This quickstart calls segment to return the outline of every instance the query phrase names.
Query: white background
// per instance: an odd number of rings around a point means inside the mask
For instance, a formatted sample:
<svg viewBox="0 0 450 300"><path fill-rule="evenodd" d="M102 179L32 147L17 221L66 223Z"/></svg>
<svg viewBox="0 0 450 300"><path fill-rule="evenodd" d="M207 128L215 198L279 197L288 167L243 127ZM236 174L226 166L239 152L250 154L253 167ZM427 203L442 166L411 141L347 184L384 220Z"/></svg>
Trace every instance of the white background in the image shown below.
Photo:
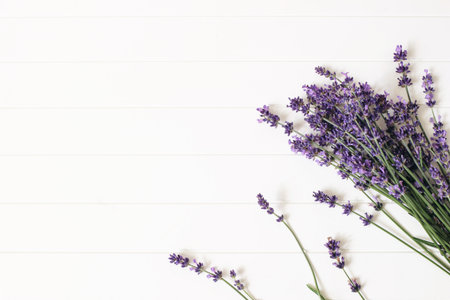
<svg viewBox="0 0 450 300"><path fill-rule="evenodd" d="M448 40L450 5L447 1L367 1L163 0L0 0L0 299L54 300L73 299L240 299L230 288L167 263L168 253L179 252L200 258L210 266L237 270L257 299L317 299L304 285L313 279L289 232L257 207L255 195L261 191L279 212L287 215L310 254L328 299L359 299L348 288L344 274L332 266L323 245L329 235L342 240L350 273L361 281L367 299L390 300L449 299L448 276L373 227L362 227L360 221L312 202L311 192L321 188L358 203L358 210L369 210L365 199L332 171L290 153L283 132L258 124L255 108L264 104L286 105L288 96L302 95L301 84L320 81L313 68L318 64L333 67L337 72L350 71L357 79L405 96L396 86L392 52L398 43L408 47L416 84L412 94L421 100L419 80L425 67L431 70L436 80L439 113L450 122L450 44ZM418 227L391 204L386 206L414 231Z"/></svg>

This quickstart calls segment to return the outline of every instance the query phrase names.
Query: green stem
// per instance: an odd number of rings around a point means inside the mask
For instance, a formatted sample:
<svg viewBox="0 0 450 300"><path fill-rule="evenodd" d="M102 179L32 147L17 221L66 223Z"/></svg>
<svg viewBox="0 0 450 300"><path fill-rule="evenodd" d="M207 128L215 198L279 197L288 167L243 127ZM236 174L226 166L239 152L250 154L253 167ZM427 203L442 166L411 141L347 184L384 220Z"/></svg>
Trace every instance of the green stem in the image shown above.
<svg viewBox="0 0 450 300"><path fill-rule="evenodd" d="M381 210L383 214L389 218L394 224L421 248L436 261L441 265L447 268L449 267L438 257L431 251L421 243L420 244L420 239L419 239L415 237L405 228L391 215L385 210L384 206ZM367 193L363 191L362 193L374 204L376 203Z"/></svg>
<svg viewBox="0 0 450 300"><path fill-rule="evenodd" d="M290 226L284 219L282 222L288 229L291 233L295 239L305 258L308 264L310 269L313 276L315 287L318 293L319 299L322 299L322 295L321 295L316 276L315 271L311 262L304 248L299 239L294 231ZM280 216L273 214L279 218Z"/></svg>
<svg viewBox="0 0 450 300"><path fill-rule="evenodd" d="M409 248L429 261L443 271L449 275L450 275L450 271L441 266L418 250L397 236L381 226L372 221L370 221L370 223L379 229L386 233L400 242ZM352 210L351 213L352 213L362 218L367 220L366 217ZM337 203L335 204L341 207L342 207L342 204Z"/></svg>
<svg viewBox="0 0 450 300"><path fill-rule="evenodd" d="M244 288L243 290L244 292L250 299L255 300L255 298L250 295Z"/></svg>

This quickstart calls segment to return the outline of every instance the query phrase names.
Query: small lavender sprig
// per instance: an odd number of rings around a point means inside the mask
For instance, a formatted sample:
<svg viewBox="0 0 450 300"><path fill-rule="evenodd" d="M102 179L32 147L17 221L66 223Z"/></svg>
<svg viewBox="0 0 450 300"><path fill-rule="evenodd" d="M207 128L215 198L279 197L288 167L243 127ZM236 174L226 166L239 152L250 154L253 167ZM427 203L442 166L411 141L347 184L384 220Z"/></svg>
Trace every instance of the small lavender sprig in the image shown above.
<svg viewBox="0 0 450 300"><path fill-rule="evenodd" d="M225 282L229 286L243 298L247 300L255 300L245 289L244 285L240 280L236 279L236 273L234 270L230 271L230 276L234 281L234 285L224 278L223 277L223 271L219 270L214 267L210 268L210 271L206 270L203 263L199 262L195 259L193 259L193 264L191 263L189 258L175 253L169 254L169 262L173 264L178 265L183 268L190 267L189 269L200 275L201 273L205 272L208 278L212 279L214 282L221 281ZM247 297L242 293L243 291L247 296Z"/></svg>
<svg viewBox="0 0 450 300"><path fill-rule="evenodd" d="M308 264L312 274L315 286L315 290L308 285L307 285L312 291L318 295L320 300L326 300L322 295L320 291L317 279L317 276L313 266L303 246L295 232L285 219L283 215L277 215L272 207L271 209L269 202L265 199L263 195L259 193L257 196L258 201L258 205L264 210L266 210L268 214L276 216L276 222L281 222L284 224L296 241L304 256Z"/></svg>
<svg viewBox="0 0 450 300"><path fill-rule="evenodd" d="M342 269L349 281L348 282L350 286L352 292L358 293L361 298L361 299L366 300L360 292L361 286L359 283L357 283L356 279L351 279L345 269L345 260L340 251L340 241L338 241L329 237L327 242L325 246L328 250L331 259L335 260L336 261L332 264L338 268L338 269Z"/></svg>
<svg viewBox="0 0 450 300"><path fill-rule="evenodd" d="M367 212L363 215L353 210L353 206L348 200L347 204L340 204L336 196L330 196L321 191L313 192L313 196L317 202L328 204L330 208L337 206L343 208L344 214L348 215L353 214L359 217L363 221L363 225L366 226L370 224L381 230L426 259L445 272L450 276L450 272L443 268L441 265L445 265L442 261L426 248L422 247L432 258L437 261L434 261L417 249L404 240L380 225L372 221L373 215L369 215ZM377 212L379 206L380 207L384 206L377 200L374 208ZM412 236L407 230L403 231L408 234L409 237L415 241L421 240ZM333 206L328 203L332 200ZM440 266L437 262L441 264ZM389 216L389 214L386 215Z"/></svg>

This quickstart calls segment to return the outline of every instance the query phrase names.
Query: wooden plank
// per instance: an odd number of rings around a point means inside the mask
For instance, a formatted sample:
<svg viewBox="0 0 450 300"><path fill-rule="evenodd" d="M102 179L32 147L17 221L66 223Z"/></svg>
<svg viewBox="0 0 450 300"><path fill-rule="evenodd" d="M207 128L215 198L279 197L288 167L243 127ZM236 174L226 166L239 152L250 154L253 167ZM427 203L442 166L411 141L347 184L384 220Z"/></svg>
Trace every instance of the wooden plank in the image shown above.
<svg viewBox="0 0 450 300"><path fill-rule="evenodd" d="M0 246L0 251L13 252L85 252L156 253L183 250L209 252L256 252L298 252L298 247L288 230L272 216L263 211L255 204L234 204L198 205L193 204L179 205L57 205L3 205L0 211L0 237L3 242ZM411 252L411 250L373 226L364 226L357 216L344 216L341 208L331 209L325 205L313 204L306 205L281 203L273 205L277 212L285 215L307 249L316 252L326 252L324 244L330 235L343 241L343 248L363 252ZM416 221L401 211L397 205L393 204L388 208L410 232L423 236ZM373 213L373 209L366 204L355 206L356 211ZM389 227L389 223L378 213L374 220ZM195 195L185 195L194 199ZM422 264L428 263L423 259Z"/></svg>
<svg viewBox="0 0 450 300"><path fill-rule="evenodd" d="M0 139L2 143L0 155L146 155L177 155L258 154L276 154L291 155L290 149L282 129L277 130L256 122L258 115L255 109L134 109L130 110L78 109L14 109L8 110L2 109L0 113ZM445 121L450 109L440 109ZM301 121L296 123L296 128L304 129ZM290 119L294 116L287 114L285 118ZM423 119L428 120L429 112ZM430 127L427 123L426 128Z"/></svg>
<svg viewBox="0 0 450 300"><path fill-rule="evenodd" d="M258 192L263 192L275 202L313 203L312 192L321 189L329 190L339 185L340 190L346 189L345 197L357 201L367 201L360 192L353 188L351 182L341 180L332 168L319 167L316 163L301 157L291 156L253 156L71 156L62 156L0 157L0 181L2 185L0 192L0 203L87 203L115 203L119 204L148 203L255 203L255 197Z"/></svg>
<svg viewBox="0 0 450 300"><path fill-rule="evenodd" d="M0 17L14 17L83 16L140 16L144 15L155 16L183 16L187 15L192 16L204 15L227 16L245 15L252 16L270 15L283 16L308 16L313 15L336 16L371 16L375 15L388 16L396 15L403 16L419 15L424 16L442 16L449 15L450 6L444 1L432 1L424 2L416 0L412 1L405 0L390 2L385 0L376 2L363 3L356 0L352 0L339 3L331 0L313 1L299 1L291 0L273 1L265 0L259 1L253 0L237 1L239 0L221 1L193 0L186 1L178 0L152 0L148 1L142 0L117 0L109 1L105 0L79 1L72 0L66 1L48 0L36 2L31 0L8 1L4 0L0 3Z"/></svg>
<svg viewBox="0 0 450 300"><path fill-rule="evenodd" d="M286 104L289 97L301 96L305 94L300 86L304 84L327 82L314 73L314 67L324 65L338 72L348 71L357 80L370 83L378 92L386 90L393 95L406 95L397 85L395 69L396 64L392 62L317 62L173 62L95 63L61 63L43 64L35 63L1 63L0 72L0 107L19 107L30 106L39 108L51 106L56 107L256 107L265 104ZM436 83L436 97L439 106L450 106L450 91L444 83L450 81L450 62L412 62L414 85L411 90L412 94L420 103L424 103L421 84L421 77L424 69L431 69ZM392 50L390 45L386 50Z"/></svg>
<svg viewBox="0 0 450 300"><path fill-rule="evenodd" d="M225 300L236 299L241 297L222 282L214 283L203 274L199 276L187 270L169 264L166 254L149 255L57 254L1 254L0 285L1 298L23 300L29 299L66 300L84 299L88 300L101 299L192 299L196 298ZM350 273L362 282L364 295L371 300L393 300L398 298L400 287L402 299L415 300L431 299L446 300L449 292L448 276L421 262L414 254L394 253L379 254L367 253L347 255ZM234 267L256 299L318 299L304 285L313 282L307 266L302 256L297 254L203 254L197 256L209 266L216 266L227 272ZM351 293L346 282L345 275L339 270L332 266L327 254L311 254L311 258L318 271L323 290L328 299L339 300L357 299L357 295ZM169 281L171 286L166 286Z"/></svg>
<svg viewBox="0 0 450 300"><path fill-rule="evenodd" d="M279 60L283 61L296 60L391 60L393 47L400 43L415 50L410 53L417 59L450 60L449 46L445 39L440 38L442 28L449 28L450 18L406 18L401 20L393 18L322 18L318 17L304 18L210 18L119 18L93 19L89 18L51 19L0 19L0 38L4 45L0 50L0 61L140 61L144 60L159 61L201 61L220 60L256 61ZM333 30L344 31L352 27L352 34L331 34ZM330 45L349 45L331 49ZM421 43L414 43L418 36L421 36ZM358 36L358 43L354 43L354 38Z"/></svg>

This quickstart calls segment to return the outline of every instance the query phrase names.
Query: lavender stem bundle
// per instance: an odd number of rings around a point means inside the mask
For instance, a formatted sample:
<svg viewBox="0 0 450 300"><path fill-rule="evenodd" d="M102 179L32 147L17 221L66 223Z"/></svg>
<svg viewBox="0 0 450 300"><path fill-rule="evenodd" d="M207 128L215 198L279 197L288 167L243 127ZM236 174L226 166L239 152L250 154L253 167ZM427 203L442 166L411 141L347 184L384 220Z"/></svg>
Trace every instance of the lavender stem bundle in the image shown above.
<svg viewBox="0 0 450 300"><path fill-rule="evenodd" d="M407 51L398 45L394 53L394 61L398 63L396 71L399 75L398 85L405 89L406 99L398 96L396 101L392 100L387 92L377 94L368 83L355 82L346 72L339 78L337 74L322 67L317 67L316 72L330 80L331 84L317 85L304 85L306 98L290 98L287 107L301 114L313 133L304 133L294 130L293 122L283 121L266 106L258 109L260 116L259 122L264 122L273 127L282 127L288 136L291 150L316 161L322 166L333 166L343 179L351 180L356 188L364 193L375 206L376 202L367 194L370 189L398 205L421 225L427 235L427 239L415 237L383 208L380 209L392 222L412 240L416 252L425 251L422 255L450 275L450 226L449 149L443 124L433 111L435 103L432 75L426 69L422 81L422 85L427 107L431 107L433 130L433 136L428 137L418 116L419 105L412 98L408 88L413 83L409 77L410 70L407 61ZM441 258L436 257L435 250L440 252Z"/></svg>

